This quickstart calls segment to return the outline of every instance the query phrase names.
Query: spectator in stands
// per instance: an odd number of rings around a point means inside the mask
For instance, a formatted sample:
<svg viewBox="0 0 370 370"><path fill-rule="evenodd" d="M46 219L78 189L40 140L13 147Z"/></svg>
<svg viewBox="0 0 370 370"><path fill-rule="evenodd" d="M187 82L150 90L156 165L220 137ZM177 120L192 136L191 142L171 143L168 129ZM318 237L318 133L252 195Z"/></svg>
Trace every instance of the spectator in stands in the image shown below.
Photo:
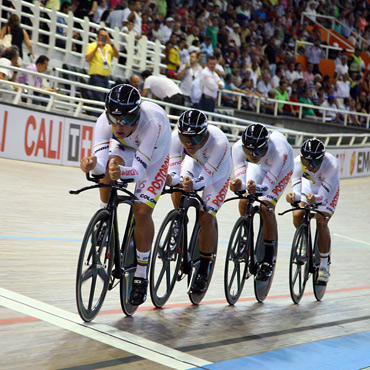
<svg viewBox="0 0 370 370"><path fill-rule="evenodd" d="M266 99L267 98L270 100L261 99L260 108L260 112L265 114L269 114L273 115L274 113L275 108L274 104L273 99L275 99L276 92L274 89L270 89L267 93Z"/></svg>
<svg viewBox="0 0 370 370"><path fill-rule="evenodd" d="M125 13L127 8L125 9L123 4L122 3L118 3L115 9L113 9L108 16L105 22L107 26L114 29L116 27L121 30L124 25L124 21ZM127 16L126 19L127 21Z"/></svg>
<svg viewBox="0 0 370 370"><path fill-rule="evenodd" d="M57 26L56 29L56 33L57 35L66 36L66 31L67 23L64 17L63 17L59 15L57 17L57 23L65 26L66 27L61 26ZM67 1L66 1L62 3L60 10L60 12L66 14L67 16L72 7L71 3ZM60 47L61 48L65 48L66 42L65 40L57 37L56 40L56 46ZM106 1L104 0L100 0L104 2Z"/></svg>
<svg viewBox="0 0 370 370"><path fill-rule="evenodd" d="M16 81L17 76L17 72L6 68L1 68L3 66L9 66L20 67L19 63L18 62L19 54L19 50L17 46L12 46L4 50L0 59L0 81L1 80ZM6 89L5 85L1 85L3 86L1 87Z"/></svg>
<svg viewBox="0 0 370 370"><path fill-rule="evenodd" d="M314 80L314 73L313 69L314 69L313 65L311 63L307 63L306 71L304 72L303 73L303 77L307 84L308 83L312 83Z"/></svg>
<svg viewBox="0 0 370 370"><path fill-rule="evenodd" d="M164 40L165 36L162 30L161 26L161 22L159 19L155 19L153 23L152 33L153 41L158 40L163 44L165 43Z"/></svg>
<svg viewBox="0 0 370 370"><path fill-rule="evenodd" d="M136 74L132 74L130 78L129 83L132 87L133 86L140 91L141 91L140 86L140 77Z"/></svg>
<svg viewBox="0 0 370 370"><path fill-rule="evenodd" d="M190 35L188 35L187 39L187 43L188 47L189 47L193 46L193 42L196 41L198 41L200 45L199 30L199 28L197 26L193 26Z"/></svg>
<svg viewBox="0 0 370 370"><path fill-rule="evenodd" d="M93 22L94 22L98 24L103 20L103 14L107 11L108 7L107 0L98 0L98 4L94 13L93 18ZM64 4L69 4L71 7L71 4L70 3L65 1L65 2L62 3L61 10L61 12Z"/></svg>
<svg viewBox="0 0 370 370"><path fill-rule="evenodd" d="M356 104L356 111L362 113L369 114L370 112L370 99L366 93L365 92L361 92L358 97ZM366 117L359 117L360 121L361 124L364 125L366 124Z"/></svg>
<svg viewBox="0 0 370 370"><path fill-rule="evenodd" d="M127 22L131 21L135 24L134 25L133 31L137 37L138 38L142 37L141 36L142 24L141 12L140 14L141 6L141 1L135 0L130 0L126 9L124 9L123 14L123 24L127 26Z"/></svg>
<svg viewBox="0 0 370 370"><path fill-rule="evenodd" d="M343 99L345 98L349 98L350 96L350 89L352 84L350 80L349 79L348 73L346 73L336 79L335 87L336 85L335 91L335 95L337 98L337 103L340 107L343 103Z"/></svg>
<svg viewBox="0 0 370 370"><path fill-rule="evenodd" d="M284 109L287 115L292 115L296 117L300 116L299 115L299 106L297 105L289 105L285 104ZM293 89L290 95L289 100L291 102L298 103L298 99L297 92L295 89Z"/></svg>
<svg viewBox="0 0 370 370"><path fill-rule="evenodd" d="M328 120L326 121L333 123L343 123L342 119L341 121L340 119L338 111L337 113L338 107L337 99L335 95L330 94L327 99L321 105L321 107L331 108L331 110L327 110L327 111L320 110L320 114L324 115L324 113Z"/></svg>
<svg viewBox="0 0 370 370"><path fill-rule="evenodd" d="M200 44L200 50L205 54L205 58L209 55L213 55L214 50L213 49L212 42L212 38L208 36L206 36L203 43Z"/></svg>
<svg viewBox="0 0 370 370"><path fill-rule="evenodd" d="M213 49L217 48L218 46L217 38L218 34L218 26L219 20L217 16L213 16L211 21L211 25L207 27L206 34L207 36L211 37L212 41L212 45Z"/></svg>
<svg viewBox="0 0 370 370"><path fill-rule="evenodd" d="M298 100L299 103L310 105L314 105L310 98L310 90L306 88L303 93L303 97L302 95ZM313 108L302 107L302 114L304 118L315 118L315 112Z"/></svg>
<svg viewBox="0 0 370 370"><path fill-rule="evenodd" d="M362 80L361 87L361 91L366 93L369 97L370 95L370 73L368 72Z"/></svg>
<svg viewBox="0 0 370 370"><path fill-rule="evenodd" d="M352 54L349 61L349 70L350 74L352 72L358 73L362 75L365 71L365 64L362 58L361 57L361 48L356 48L355 51L356 52Z"/></svg>
<svg viewBox="0 0 370 370"><path fill-rule="evenodd" d="M163 36L163 41L164 43L170 40L170 38L172 34L174 22L174 18L170 17L169 17L165 19L165 24L161 26L161 28Z"/></svg>
<svg viewBox="0 0 370 370"><path fill-rule="evenodd" d="M176 34L172 34L169 43L171 44L171 48L169 49L167 65L167 72L172 71L177 72L178 68L179 69L181 64L180 61L179 47L177 43L178 40Z"/></svg>
<svg viewBox="0 0 370 370"><path fill-rule="evenodd" d="M20 73L17 79L18 82L31 86L36 87L49 92L58 92L58 89L54 88L46 87L44 86L43 77L39 76L33 76L26 73ZM27 70L35 72L42 73L46 72L49 64L49 59L46 55L42 55L37 58L35 63L30 65L26 67ZM45 106L48 104L43 101L37 100L33 100L33 104ZM48 97L47 95L37 92L33 92L33 95L37 96Z"/></svg>
<svg viewBox="0 0 370 370"><path fill-rule="evenodd" d="M202 94L199 104L200 104L200 109L206 111L213 112L215 108L218 91L224 87L224 84L218 75L215 71L217 61L216 57L212 55L207 55L207 65L203 70L200 75L200 87Z"/></svg>
<svg viewBox="0 0 370 370"><path fill-rule="evenodd" d="M96 10L98 3L96 0L79 0L77 3L77 7L74 12L75 17L82 19L86 16L90 19L90 22L93 18L93 16Z"/></svg>
<svg viewBox="0 0 370 370"><path fill-rule="evenodd" d="M17 14L11 14L8 19L6 25L1 28L0 35L0 40L3 40L5 35L9 34L12 35L11 45L4 45L5 48L14 45L18 47L19 53L20 58L23 58L23 52L22 50L23 46L23 42L25 43L28 49L30 54L34 57L33 49L28 34L24 29L20 27L20 20Z"/></svg>
<svg viewBox="0 0 370 370"><path fill-rule="evenodd" d="M341 63L335 65L335 71L338 77L339 77L345 74L348 74L349 70L348 64L348 59L347 55L343 55L341 58Z"/></svg>
<svg viewBox="0 0 370 370"><path fill-rule="evenodd" d="M111 63L113 57L118 58L119 56L119 52L111 40L107 31L103 27L97 31L97 41L88 45L85 56L85 60L89 63L89 85L109 88L109 77L111 74ZM105 101L105 93L93 90L89 90L88 93L89 99L99 101Z"/></svg>
<svg viewBox="0 0 370 370"><path fill-rule="evenodd" d="M286 80L285 79L281 79L279 83L279 87L275 90L275 100L284 101L290 101L290 98L288 93L287 90L288 85ZM278 103L278 114L283 114L294 115L294 110L290 108L290 111L285 110L285 107L293 107L289 105L285 105L284 103Z"/></svg>
<svg viewBox="0 0 370 370"><path fill-rule="evenodd" d="M200 83L200 77L197 77L191 84L190 97L191 103L193 108L198 109L200 109L200 101L202 93Z"/></svg>
<svg viewBox="0 0 370 370"><path fill-rule="evenodd" d="M276 69L276 75L275 75L271 78L271 82L270 82L273 89L277 89L279 86L281 78L284 76L283 69L280 67Z"/></svg>
<svg viewBox="0 0 370 370"><path fill-rule="evenodd" d="M230 42L234 42L236 47L237 48L239 49L241 45L241 41L239 33L240 31L240 25L236 22L235 22L232 27L231 31L229 31L228 37L228 41Z"/></svg>
<svg viewBox="0 0 370 370"><path fill-rule="evenodd" d="M319 66L320 60L325 58L325 55L320 45L320 41L321 42L319 38L315 38L317 39L314 39L313 44L312 46L308 46L306 49L305 55L308 63L312 64L313 68L313 72L314 74L319 73Z"/></svg>
<svg viewBox="0 0 370 370"><path fill-rule="evenodd" d="M266 73L265 72L262 76L262 77L261 81L258 82L257 87L257 91L264 94L265 97L268 97L268 92L273 89L270 83L270 75ZM277 93L274 93L274 97L275 95Z"/></svg>
<svg viewBox="0 0 370 370"><path fill-rule="evenodd" d="M166 77L160 76L153 76L151 71L147 70L141 73L141 75L144 82L143 90L141 95L144 97L148 97L149 91L151 94L153 99L157 98L163 101L174 104L179 105L184 105L184 98L178 85L170 79ZM181 114L181 111L175 108L170 108L170 114L178 116Z"/></svg>
<svg viewBox="0 0 370 370"><path fill-rule="evenodd" d="M323 88L321 83L319 82L318 81L315 85L315 89L311 93L310 98L314 105L317 106L321 104L322 97L324 97L324 88Z"/></svg>
<svg viewBox="0 0 370 370"><path fill-rule="evenodd" d="M267 57L269 63L271 74L273 75L275 74L276 64L276 60L277 54L275 44L275 37L272 37L268 40L267 45L264 50L264 53Z"/></svg>
<svg viewBox="0 0 370 370"><path fill-rule="evenodd" d="M195 79L199 77L202 71L202 67L199 65L196 51L192 51L190 54L190 63L183 64L180 68L177 75L179 80L181 80L180 88L184 96L186 102L190 105L191 87L192 83Z"/></svg>

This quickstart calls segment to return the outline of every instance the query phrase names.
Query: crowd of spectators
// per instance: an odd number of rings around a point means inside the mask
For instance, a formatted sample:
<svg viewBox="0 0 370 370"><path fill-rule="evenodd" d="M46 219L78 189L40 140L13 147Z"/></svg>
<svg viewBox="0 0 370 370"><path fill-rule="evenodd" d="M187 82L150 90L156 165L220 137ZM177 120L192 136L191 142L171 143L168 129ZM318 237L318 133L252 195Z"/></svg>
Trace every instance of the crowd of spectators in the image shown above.
<svg viewBox="0 0 370 370"><path fill-rule="evenodd" d="M72 11L76 17L88 17L96 23L105 22L107 27L117 27L127 33L133 32L138 40L144 34L150 41L158 40L166 46L162 62L168 67L161 72L169 77L181 80L181 90L187 104L196 106L205 95L214 98L213 93L204 94L203 85L198 82L212 55L216 61L214 71L222 82L217 84L219 90L223 86L222 105L237 108L237 99L235 95L224 90L245 93L240 108L255 112L257 98L266 97L261 103L261 112L268 114L274 112L274 103L266 98L309 104L314 107L303 109L304 116L319 120L324 113L327 121L342 123L344 118L341 114L329 115L316 106L332 107L369 114L370 89L369 74L361 57L361 52L370 55L369 1L331 0L304 1L296 0L219 0L207 1L185 0L124 0L61 0L47 1L39 0L44 7L54 6L61 11ZM321 74L319 68L320 59L325 58L319 27L315 24L316 20L339 33L357 48L353 55L345 50L330 53L330 58L335 59L335 77ZM297 116L300 110L295 106L279 103L278 114ZM348 115L348 122L355 125L364 125L364 120L355 115ZM333 16L347 27L326 19L319 19L319 14ZM305 71L296 54L305 55L307 62ZM301 18L303 12L311 12L310 17ZM363 39L360 46L358 34ZM303 42L313 43L308 45Z"/></svg>

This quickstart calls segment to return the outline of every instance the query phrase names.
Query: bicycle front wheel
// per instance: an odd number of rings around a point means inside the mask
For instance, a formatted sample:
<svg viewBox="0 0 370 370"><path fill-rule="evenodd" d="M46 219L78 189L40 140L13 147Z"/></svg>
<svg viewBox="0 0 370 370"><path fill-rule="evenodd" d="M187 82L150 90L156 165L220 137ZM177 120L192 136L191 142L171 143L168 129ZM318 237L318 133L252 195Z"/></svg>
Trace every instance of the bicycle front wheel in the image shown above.
<svg viewBox="0 0 370 370"><path fill-rule="evenodd" d="M172 209L166 217L161 226L158 233L153 250L150 269L150 283L149 281L151 299L155 307L160 308L167 302L174 288L179 270L181 261L183 244L183 233L181 229L180 211Z"/></svg>
<svg viewBox="0 0 370 370"><path fill-rule="evenodd" d="M225 263L224 280L224 287L226 299L230 305L234 305L238 300L242 292L245 282L248 270L249 257L248 248L250 241L248 233L248 225L245 217L240 217L235 224L230 237Z"/></svg>
<svg viewBox="0 0 370 370"><path fill-rule="evenodd" d="M305 288L309 275L309 261L310 255L309 242L309 236L307 224L301 223L298 227L295 233L291 249L290 261L289 276L289 280L290 294L292 299L295 304L299 303L303 296Z"/></svg>
<svg viewBox="0 0 370 370"><path fill-rule="evenodd" d="M123 248L121 251L121 266L123 274L122 278L120 282L120 297L121 305L122 309L126 316L132 316L135 312L137 310L138 306L130 304L129 300L132 288L132 284L134 277L136 269L137 262L136 255L136 247L134 237L134 232L135 226L133 225L129 232Z"/></svg>
<svg viewBox="0 0 370 370"><path fill-rule="evenodd" d="M88 226L81 246L77 269L76 284L76 298L78 311L82 319L86 322L93 320L100 310L105 298L109 285L114 258L114 229L111 225L111 215L106 209L99 209L91 220Z"/></svg>

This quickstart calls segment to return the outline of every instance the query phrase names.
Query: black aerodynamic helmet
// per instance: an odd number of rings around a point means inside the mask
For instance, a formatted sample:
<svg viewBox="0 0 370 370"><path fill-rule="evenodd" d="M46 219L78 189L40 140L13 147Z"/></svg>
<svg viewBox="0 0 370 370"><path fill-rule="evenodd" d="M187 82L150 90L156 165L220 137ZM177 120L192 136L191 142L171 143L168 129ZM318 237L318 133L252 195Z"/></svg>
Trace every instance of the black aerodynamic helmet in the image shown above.
<svg viewBox="0 0 370 370"><path fill-rule="evenodd" d="M179 118L178 127L179 133L185 136L199 139L197 141L201 142L205 137L207 133L208 119L206 115L202 112L195 109L194 109L183 112Z"/></svg>
<svg viewBox="0 0 370 370"><path fill-rule="evenodd" d="M264 125L257 123L252 124L246 128L242 135L242 141L245 148L255 151L256 150L260 150L267 147L268 139L269 139L269 135L268 131Z"/></svg>
<svg viewBox="0 0 370 370"><path fill-rule="evenodd" d="M309 161L320 161L323 159L325 152L325 147L323 143L318 139L309 139L305 141L301 147L301 156L305 159Z"/></svg>
<svg viewBox="0 0 370 370"><path fill-rule="evenodd" d="M114 87L110 90L107 96L105 105L107 117L110 124L114 124L127 125L133 126L138 122L140 115L141 110L140 106L142 101L141 96L138 90L134 87L128 84L122 84Z"/></svg>

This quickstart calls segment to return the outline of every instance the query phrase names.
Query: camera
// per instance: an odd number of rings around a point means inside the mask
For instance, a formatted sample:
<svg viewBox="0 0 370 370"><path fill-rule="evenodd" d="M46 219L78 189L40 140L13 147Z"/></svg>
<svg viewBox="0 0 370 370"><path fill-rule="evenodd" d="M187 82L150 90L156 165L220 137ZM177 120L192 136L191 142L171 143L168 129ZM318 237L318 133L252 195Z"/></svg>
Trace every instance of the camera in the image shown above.
<svg viewBox="0 0 370 370"><path fill-rule="evenodd" d="M107 39L107 35L103 35L102 38L102 42L104 42L105 43Z"/></svg>

